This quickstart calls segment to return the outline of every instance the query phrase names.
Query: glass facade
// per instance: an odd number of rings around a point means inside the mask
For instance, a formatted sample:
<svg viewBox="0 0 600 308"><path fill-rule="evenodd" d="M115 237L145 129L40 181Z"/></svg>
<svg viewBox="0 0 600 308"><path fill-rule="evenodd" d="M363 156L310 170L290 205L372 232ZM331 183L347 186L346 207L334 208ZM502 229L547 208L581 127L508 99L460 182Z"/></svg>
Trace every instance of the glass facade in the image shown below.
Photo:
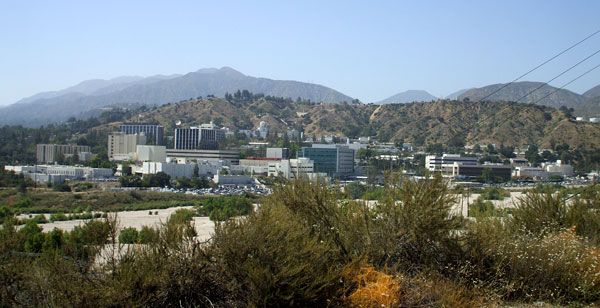
<svg viewBox="0 0 600 308"><path fill-rule="evenodd" d="M160 145L164 145L164 127L160 125L152 124L124 124L120 126L120 131L126 134L135 134L144 133L147 138L147 144Z"/></svg>

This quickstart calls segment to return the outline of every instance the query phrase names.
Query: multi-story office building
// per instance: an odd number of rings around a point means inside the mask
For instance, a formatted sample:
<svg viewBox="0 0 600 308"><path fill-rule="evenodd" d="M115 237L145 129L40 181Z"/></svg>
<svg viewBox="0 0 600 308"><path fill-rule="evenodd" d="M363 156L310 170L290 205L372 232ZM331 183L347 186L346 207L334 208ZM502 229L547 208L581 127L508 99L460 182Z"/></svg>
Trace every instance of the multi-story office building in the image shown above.
<svg viewBox="0 0 600 308"><path fill-rule="evenodd" d="M119 131L126 134L138 134L142 133L146 136L147 140L147 144L158 145L164 145L164 128L162 125L152 124L124 124L119 126Z"/></svg>
<svg viewBox="0 0 600 308"><path fill-rule="evenodd" d="M319 173L325 173L329 176L338 177L342 177L352 175L354 171L354 150L350 149L346 146L340 145L318 144L313 144L312 147L303 147L298 154L298 158L304 157L314 161L314 172Z"/></svg>
<svg viewBox="0 0 600 308"><path fill-rule="evenodd" d="M203 124L199 127L181 128L175 129L174 144L174 148L180 150L191 150L195 149L212 150L218 149L218 143L225 139L225 130L219 128L211 122L210 124Z"/></svg>
<svg viewBox="0 0 600 308"><path fill-rule="evenodd" d="M229 165L238 165L240 157L240 150L189 150L167 149L166 154L168 158L173 161L177 161L177 163L185 163L191 161L195 161L199 163L206 161L207 162L219 162L221 161Z"/></svg>
<svg viewBox="0 0 600 308"><path fill-rule="evenodd" d="M425 168L431 172L441 172L447 174L452 174L453 170L454 163L457 163L461 165L477 165L479 160L475 157L462 157L456 154L443 154L442 156L430 155L426 156L425 161Z"/></svg>
<svg viewBox="0 0 600 308"><path fill-rule="evenodd" d="M146 137L144 133L134 134L127 134L120 132L115 132L108 135L108 156L109 160L127 160L134 159L138 144L139 145L145 145L146 141Z"/></svg>
<svg viewBox="0 0 600 308"><path fill-rule="evenodd" d="M76 154L85 153L90 153L90 147L88 146L71 145L49 144L38 144L36 150L36 158L38 163L52 163L56 162L62 158L68 158Z"/></svg>
<svg viewBox="0 0 600 308"><path fill-rule="evenodd" d="M303 176L307 176L310 177L314 172L314 162L307 158L299 158L295 159L276 161L271 161L268 166L268 176L281 176L287 179L292 179L299 178Z"/></svg>

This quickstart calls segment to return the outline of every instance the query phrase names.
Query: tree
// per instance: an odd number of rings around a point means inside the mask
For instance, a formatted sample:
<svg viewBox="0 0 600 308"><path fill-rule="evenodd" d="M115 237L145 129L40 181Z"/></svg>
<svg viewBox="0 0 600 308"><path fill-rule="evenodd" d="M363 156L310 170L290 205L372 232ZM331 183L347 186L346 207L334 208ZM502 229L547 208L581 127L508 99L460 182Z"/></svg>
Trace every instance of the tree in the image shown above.
<svg viewBox="0 0 600 308"><path fill-rule="evenodd" d="M139 176L135 175L130 175L132 176L120 176L119 180L121 187L139 187L143 186L142 180Z"/></svg>
<svg viewBox="0 0 600 308"><path fill-rule="evenodd" d="M525 153L525 157L529 162L532 166L537 166L541 163L542 159L538 153L539 150L537 145L533 144L531 145L530 145Z"/></svg>
<svg viewBox="0 0 600 308"><path fill-rule="evenodd" d="M25 239L24 246L24 251L29 252L37 253L41 252L45 239L41 228L34 221L30 221L18 232L23 235Z"/></svg>
<svg viewBox="0 0 600 308"><path fill-rule="evenodd" d="M145 175L142 180L143 184L143 186L148 187L169 187L171 179L169 175L163 172L157 172L159 173Z"/></svg>
<svg viewBox="0 0 600 308"><path fill-rule="evenodd" d="M502 155L507 158L512 158L516 157L515 153L514 152L514 147L507 146L501 145L498 152Z"/></svg>

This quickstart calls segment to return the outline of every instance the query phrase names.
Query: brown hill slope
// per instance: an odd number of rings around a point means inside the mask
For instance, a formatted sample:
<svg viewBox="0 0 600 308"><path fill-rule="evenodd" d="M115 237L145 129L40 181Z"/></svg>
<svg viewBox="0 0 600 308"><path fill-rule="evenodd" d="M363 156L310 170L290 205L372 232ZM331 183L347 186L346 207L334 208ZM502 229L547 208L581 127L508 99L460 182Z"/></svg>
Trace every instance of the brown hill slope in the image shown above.
<svg viewBox="0 0 600 308"><path fill-rule="evenodd" d="M588 146L600 147L600 125L596 124L576 122L557 109L543 106L502 102L479 102L441 101L426 103L396 104L386 105L316 104L266 97L256 97L243 101L212 98L165 105L139 115L130 120L160 123L166 127L166 133L171 135L177 121L181 121L181 127L185 127L213 121L220 125L238 129L255 129L260 121L267 121L274 132L281 132L288 128L303 130L307 136L342 135L353 137L371 135L382 141L397 141L402 140L420 145L436 143L449 144L486 144L491 143L517 146L534 143L546 148L554 144L566 143L573 147Z"/></svg>

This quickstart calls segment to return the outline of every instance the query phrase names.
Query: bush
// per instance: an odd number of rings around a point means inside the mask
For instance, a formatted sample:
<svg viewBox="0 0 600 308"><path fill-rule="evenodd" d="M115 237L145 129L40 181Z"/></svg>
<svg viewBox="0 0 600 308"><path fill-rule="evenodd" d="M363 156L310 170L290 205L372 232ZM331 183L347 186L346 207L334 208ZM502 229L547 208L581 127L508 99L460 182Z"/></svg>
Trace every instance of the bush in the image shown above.
<svg viewBox="0 0 600 308"><path fill-rule="evenodd" d="M50 215L50 221L62 221L69 220L69 217L67 216L63 213L54 213Z"/></svg>
<svg viewBox="0 0 600 308"><path fill-rule="evenodd" d="M600 248L587 246L571 229L555 234L550 234L542 238L532 237L521 237L511 242L501 243L497 251L498 267L502 274L502 278L507 280L510 287L505 290L505 298L509 299L532 300L546 300L556 302L568 302L572 301L591 302L600 300Z"/></svg>
<svg viewBox="0 0 600 308"><path fill-rule="evenodd" d="M297 306L322 306L325 300L337 297L342 289L341 270L336 247L315 237L312 229L309 224L297 219L293 212L280 205L264 205L260 211L240 220L229 220L217 225L213 239L212 252L222 268L227 279L235 283L235 290L248 306L285 306L291 303Z"/></svg>
<svg viewBox="0 0 600 308"><path fill-rule="evenodd" d="M38 224L40 224L47 223L48 221L45 215L41 214L37 214L39 215L35 215L31 220Z"/></svg>
<svg viewBox="0 0 600 308"><path fill-rule="evenodd" d="M502 200L505 198L510 197L510 192L506 191L505 189L494 187L490 188L486 188L481 191L480 196L483 200Z"/></svg>
<svg viewBox="0 0 600 308"><path fill-rule="evenodd" d="M141 244L146 244L155 243L158 241L159 237L159 230L146 226L143 226L140 231L138 235L138 242Z"/></svg>
<svg viewBox="0 0 600 308"><path fill-rule="evenodd" d="M481 196L476 199L474 203L469 205L468 214L469 217L490 217L497 216L497 211L495 207L491 201L484 200Z"/></svg>
<svg viewBox="0 0 600 308"><path fill-rule="evenodd" d="M171 223L182 224L187 223L193 220L194 215L195 216L196 212L192 210L186 209L179 209L174 212L174 213L170 215L169 220Z"/></svg>
<svg viewBox="0 0 600 308"><path fill-rule="evenodd" d="M52 187L54 191L63 192L71 192L71 187L66 183L63 183L59 184L54 184Z"/></svg>
<svg viewBox="0 0 600 308"><path fill-rule="evenodd" d="M130 227L122 229L119 235L119 243L124 244L134 244L138 242L139 235L137 229L136 229L132 227Z"/></svg>
<svg viewBox="0 0 600 308"><path fill-rule="evenodd" d="M461 227L461 219L450 214L452 207L456 202L455 197L444 183L441 177L433 178L416 182L407 180L401 181L400 186L388 185L386 196L374 209L375 220L369 228L372 232L371 239L373 248L372 259L374 265L379 266L385 265L398 267L404 271L412 272L421 268L441 269L451 261L459 251L458 246L458 239L452 234ZM391 183L397 183L398 179L392 179Z"/></svg>
<svg viewBox="0 0 600 308"><path fill-rule="evenodd" d="M202 200L202 205L196 209L200 216L207 216L214 221L224 221L232 217L247 215L252 212L253 207L251 202L248 198L240 196L222 196L218 197L212 197Z"/></svg>

